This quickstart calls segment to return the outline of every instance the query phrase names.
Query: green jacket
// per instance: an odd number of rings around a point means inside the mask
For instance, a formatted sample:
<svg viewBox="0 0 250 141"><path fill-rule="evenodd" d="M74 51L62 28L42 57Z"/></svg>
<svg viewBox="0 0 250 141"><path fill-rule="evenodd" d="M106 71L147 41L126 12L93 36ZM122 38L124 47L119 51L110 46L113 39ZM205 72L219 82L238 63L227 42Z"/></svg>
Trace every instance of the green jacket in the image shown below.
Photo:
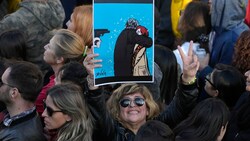
<svg viewBox="0 0 250 141"><path fill-rule="evenodd" d="M42 70L46 70L48 66L43 60L44 46L49 43L49 41L52 36L49 34L52 29L61 28L64 20L65 16L64 10L60 0L45 0L47 1L39 0L24 0L20 3L20 7L15 13L10 14L0 21L0 31L8 30L13 29L18 29L24 32L26 36L27 40L27 46L26 55L27 53L26 60L37 64Z"/></svg>

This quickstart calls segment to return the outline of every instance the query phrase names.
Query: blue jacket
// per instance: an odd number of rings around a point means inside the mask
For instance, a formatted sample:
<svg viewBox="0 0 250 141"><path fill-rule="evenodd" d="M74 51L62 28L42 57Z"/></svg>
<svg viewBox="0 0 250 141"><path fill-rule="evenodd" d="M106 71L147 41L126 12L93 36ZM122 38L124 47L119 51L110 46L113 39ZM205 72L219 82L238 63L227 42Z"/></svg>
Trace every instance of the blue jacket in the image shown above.
<svg viewBox="0 0 250 141"><path fill-rule="evenodd" d="M234 51L234 47L235 43L242 32L249 29L247 25L244 22L246 11L247 0L221 0L219 1L212 1L211 18L212 26L215 33L212 44L212 48L210 52L210 58L208 66L199 72L199 78L203 80L204 80L204 78L207 74L211 73L214 67L217 63L230 64L232 63L232 59Z"/></svg>

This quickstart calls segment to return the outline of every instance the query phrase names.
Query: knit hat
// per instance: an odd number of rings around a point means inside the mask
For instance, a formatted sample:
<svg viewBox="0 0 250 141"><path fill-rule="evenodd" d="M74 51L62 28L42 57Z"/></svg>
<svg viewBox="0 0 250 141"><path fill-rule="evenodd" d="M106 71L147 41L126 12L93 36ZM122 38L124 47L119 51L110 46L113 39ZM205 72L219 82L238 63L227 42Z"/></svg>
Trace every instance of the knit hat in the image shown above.
<svg viewBox="0 0 250 141"><path fill-rule="evenodd" d="M139 24L137 20L133 18L129 18L127 22L126 23L126 29L136 29L136 28Z"/></svg>

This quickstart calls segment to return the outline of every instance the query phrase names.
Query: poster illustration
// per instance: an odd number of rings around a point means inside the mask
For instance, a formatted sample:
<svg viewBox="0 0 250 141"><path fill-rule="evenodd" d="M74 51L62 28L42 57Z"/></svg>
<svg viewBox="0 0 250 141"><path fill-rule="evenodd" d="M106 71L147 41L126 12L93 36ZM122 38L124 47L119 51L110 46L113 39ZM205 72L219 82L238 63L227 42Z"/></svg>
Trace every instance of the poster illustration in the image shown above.
<svg viewBox="0 0 250 141"><path fill-rule="evenodd" d="M94 53L98 53L100 55L95 59L102 59L102 68L94 68L95 85L101 85L119 83L126 83L130 82L141 83L148 83L153 82L153 76L154 72L153 65L154 59L153 52L154 30L153 13L154 7L153 0L94 0L94 42Z"/></svg>

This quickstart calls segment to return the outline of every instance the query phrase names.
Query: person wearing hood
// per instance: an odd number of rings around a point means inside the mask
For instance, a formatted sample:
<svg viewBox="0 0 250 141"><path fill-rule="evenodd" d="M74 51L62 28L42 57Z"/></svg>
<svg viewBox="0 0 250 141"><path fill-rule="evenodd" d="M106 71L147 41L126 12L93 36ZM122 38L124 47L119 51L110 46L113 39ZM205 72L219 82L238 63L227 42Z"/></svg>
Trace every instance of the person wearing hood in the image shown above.
<svg viewBox="0 0 250 141"><path fill-rule="evenodd" d="M26 52L27 52L26 56L27 60L39 66L42 71L47 70L49 66L43 61L43 57L44 47L49 41L52 35L49 34L51 30L62 27L63 21L65 17L65 14L60 0L22 0L19 5L21 7L13 13L6 16L0 22L0 31L15 29L21 30L27 37L27 45Z"/></svg>
<svg viewBox="0 0 250 141"><path fill-rule="evenodd" d="M249 29L247 25L244 22L244 20L246 13L247 0L212 0L211 3L211 18L212 30L213 30L211 34L209 50L210 50L210 56L206 57L202 60L200 60L200 66L199 70L200 70L199 78L204 79L207 74L211 73L214 67L217 63L228 64L230 65L232 63L232 59L234 51L234 46L237 39L243 31Z"/></svg>
<svg viewBox="0 0 250 141"><path fill-rule="evenodd" d="M238 38L242 32L250 28L244 23L244 19L246 14L247 0L209 0L211 17L212 31L210 34L209 43L209 54L204 58L199 60L200 64L198 73L199 85L201 89L201 93L199 97L199 101L204 99L208 97L208 94L204 91L205 81L205 77L212 72L215 65L219 63L223 64L232 65L235 44Z"/></svg>

